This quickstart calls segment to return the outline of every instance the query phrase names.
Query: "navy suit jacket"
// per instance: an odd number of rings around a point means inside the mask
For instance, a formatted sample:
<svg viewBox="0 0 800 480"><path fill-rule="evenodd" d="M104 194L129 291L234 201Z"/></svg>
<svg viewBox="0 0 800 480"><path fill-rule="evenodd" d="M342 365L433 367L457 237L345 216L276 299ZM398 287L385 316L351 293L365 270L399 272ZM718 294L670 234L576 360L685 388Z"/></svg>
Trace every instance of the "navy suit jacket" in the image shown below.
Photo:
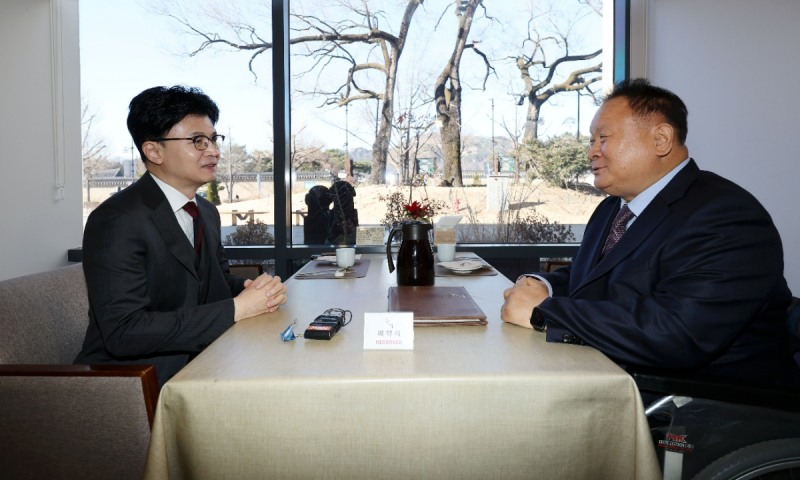
<svg viewBox="0 0 800 480"><path fill-rule="evenodd" d="M758 383L794 383L796 374L788 348L787 309L791 296L783 275L782 242L770 216L755 198L739 186L715 174L700 170L693 160L673 178L637 218L613 250L601 259L601 248L620 205L619 197L607 197L590 217L583 240L571 266L543 276L553 285L554 295L539 306L548 323L547 341L589 344L597 348L619 364L672 369L715 378L726 378Z"/></svg>
<svg viewBox="0 0 800 480"><path fill-rule="evenodd" d="M93 211L86 224L83 241L83 263L90 304L90 320L82 350L74 362L84 364L105 363L150 364L155 366L161 386L192 358L234 323L234 306L232 298L243 289L243 279L230 275L220 238L220 219L216 208L204 198L196 197L204 227L203 248L198 262L193 248L179 224L165 196L150 174L146 174L134 184L109 198Z"/></svg>

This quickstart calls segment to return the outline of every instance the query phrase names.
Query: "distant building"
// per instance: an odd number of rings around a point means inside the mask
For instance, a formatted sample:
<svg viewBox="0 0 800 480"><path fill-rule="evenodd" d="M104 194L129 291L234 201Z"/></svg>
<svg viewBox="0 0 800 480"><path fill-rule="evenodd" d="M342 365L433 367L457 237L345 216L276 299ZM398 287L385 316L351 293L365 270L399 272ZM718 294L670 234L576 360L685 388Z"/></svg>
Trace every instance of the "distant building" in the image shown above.
<svg viewBox="0 0 800 480"><path fill-rule="evenodd" d="M123 170L119 167L113 168L101 169L95 172L92 178L105 179L119 177L123 177Z"/></svg>

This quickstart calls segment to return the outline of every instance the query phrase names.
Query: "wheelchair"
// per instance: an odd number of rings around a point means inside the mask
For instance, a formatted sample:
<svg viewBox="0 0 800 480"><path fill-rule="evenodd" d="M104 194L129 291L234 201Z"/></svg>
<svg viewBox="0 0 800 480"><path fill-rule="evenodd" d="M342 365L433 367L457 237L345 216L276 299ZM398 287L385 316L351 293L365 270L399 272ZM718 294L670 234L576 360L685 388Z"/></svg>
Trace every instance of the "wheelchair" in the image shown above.
<svg viewBox="0 0 800 480"><path fill-rule="evenodd" d="M662 470L664 480L741 480L758 479L769 480L800 479L800 388L758 387L732 383L712 382L674 373L636 368L628 368L645 401L645 411ZM796 297L790 308L789 326L796 349L795 358L800 369L800 337L798 333L798 320L800 316L800 302Z"/></svg>
<svg viewBox="0 0 800 480"><path fill-rule="evenodd" d="M650 371L635 370L630 372L644 398L653 398L645 409L664 480L691 480L800 479L800 390L753 387L742 385L708 382Z"/></svg>

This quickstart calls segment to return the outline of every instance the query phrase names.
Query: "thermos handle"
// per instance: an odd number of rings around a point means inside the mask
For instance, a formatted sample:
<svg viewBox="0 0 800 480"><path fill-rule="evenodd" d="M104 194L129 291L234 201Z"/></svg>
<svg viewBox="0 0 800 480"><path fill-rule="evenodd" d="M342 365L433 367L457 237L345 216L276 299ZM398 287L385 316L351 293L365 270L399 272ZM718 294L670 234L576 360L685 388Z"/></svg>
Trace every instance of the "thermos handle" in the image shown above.
<svg viewBox="0 0 800 480"><path fill-rule="evenodd" d="M389 272L392 273L395 268L392 257L391 252L392 239L397 229L396 227L393 227L388 237L386 245L386 252L388 263L389 268Z"/></svg>

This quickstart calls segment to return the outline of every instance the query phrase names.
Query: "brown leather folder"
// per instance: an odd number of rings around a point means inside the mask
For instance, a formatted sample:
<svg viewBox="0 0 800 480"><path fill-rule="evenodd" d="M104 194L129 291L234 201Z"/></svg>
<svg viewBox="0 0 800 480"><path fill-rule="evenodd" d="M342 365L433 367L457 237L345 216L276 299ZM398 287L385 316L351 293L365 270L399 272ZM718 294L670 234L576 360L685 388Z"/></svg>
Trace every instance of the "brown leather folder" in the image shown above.
<svg viewBox="0 0 800 480"><path fill-rule="evenodd" d="M389 287L388 298L388 311L393 312L414 312L414 326L448 326L471 325L487 325L487 317L475 302L464 287L410 286Z"/></svg>

